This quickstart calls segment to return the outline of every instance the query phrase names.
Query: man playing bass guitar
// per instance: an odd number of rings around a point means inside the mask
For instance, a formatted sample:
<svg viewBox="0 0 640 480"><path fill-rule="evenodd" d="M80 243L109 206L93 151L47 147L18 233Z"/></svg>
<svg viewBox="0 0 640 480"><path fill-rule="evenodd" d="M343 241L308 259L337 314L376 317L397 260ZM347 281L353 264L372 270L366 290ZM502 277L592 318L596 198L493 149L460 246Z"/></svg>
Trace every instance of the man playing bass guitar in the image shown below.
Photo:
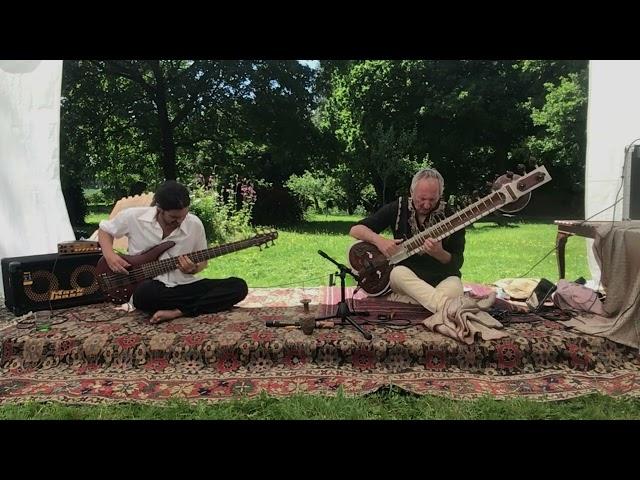
<svg viewBox="0 0 640 480"><path fill-rule="evenodd" d="M245 298L248 291L246 282L240 278L212 279L200 279L194 275L207 267L207 260L195 264L187 255L197 250L207 249L207 241L201 220L189 212L190 198L186 187L174 181L167 181L157 190L151 207L135 207L124 210L111 220L100 221L98 237L105 261L111 271L118 274L135 275L128 261L113 251L113 239L125 235L128 239L128 255L138 255L163 242L174 242L173 246L162 253L159 259L175 259L170 271L160 272L152 278L144 279L136 286L132 296L133 306L151 314L150 323L158 323L184 316L194 316L228 309Z"/></svg>

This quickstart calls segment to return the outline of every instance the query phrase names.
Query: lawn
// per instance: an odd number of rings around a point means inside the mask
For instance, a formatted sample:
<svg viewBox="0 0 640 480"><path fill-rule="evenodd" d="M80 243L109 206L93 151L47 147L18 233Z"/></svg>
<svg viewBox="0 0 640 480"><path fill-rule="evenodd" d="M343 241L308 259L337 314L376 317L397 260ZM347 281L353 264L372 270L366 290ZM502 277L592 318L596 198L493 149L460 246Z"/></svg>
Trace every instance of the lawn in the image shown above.
<svg viewBox="0 0 640 480"><path fill-rule="evenodd" d="M275 246L261 251L256 247L213 260L203 274L208 277L242 276L251 287L267 287L288 285L296 287L326 285L330 274L336 270L333 264L319 255L318 250L322 250L339 262L346 263L347 251L354 241L348 234L349 228L359 217L316 215L300 226L281 230ZM553 224L531 223L515 223L500 228L494 223L480 222L467 230L465 260L462 271L464 280L471 282L490 283L501 278L516 277L526 274L530 277L545 277L555 282L558 277L555 253L554 255L556 228ZM574 237L566 245L566 274L567 278L590 277L586 259L585 238ZM543 257L543 261L527 273Z"/></svg>

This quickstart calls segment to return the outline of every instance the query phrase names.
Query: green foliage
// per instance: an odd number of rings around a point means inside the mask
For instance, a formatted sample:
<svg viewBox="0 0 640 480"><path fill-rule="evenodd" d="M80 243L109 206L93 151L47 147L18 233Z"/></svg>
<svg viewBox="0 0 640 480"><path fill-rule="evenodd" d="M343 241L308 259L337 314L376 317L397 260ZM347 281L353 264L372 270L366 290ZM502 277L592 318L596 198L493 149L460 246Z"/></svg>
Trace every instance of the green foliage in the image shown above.
<svg viewBox="0 0 640 480"><path fill-rule="evenodd" d="M413 168L407 164L415 162L414 149L417 137L415 116L402 113L407 101L407 73L412 67L412 62L383 61L352 62L348 67L336 69L332 72L330 93L322 105L318 125L325 130L332 131L343 147L345 160L342 165L356 173L349 179L343 172L342 179L348 179L351 187L358 187L354 192L350 189L350 194L358 198L362 189L369 183L373 185L377 194L377 204L381 204L388 200L396 191L405 187L407 171Z"/></svg>
<svg viewBox="0 0 640 480"><path fill-rule="evenodd" d="M88 206L97 205L103 205L107 203L106 197L100 189L95 190L90 192L84 192L85 199Z"/></svg>
<svg viewBox="0 0 640 480"><path fill-rule="evenodd" d="M299 176L295 174L290 177L284 185L291 190L301 203L302 209L306 211L310 208L317 213L323 212L326 213L346 196L336 179L318 171L313 172L305 171L303 175Z"/></svg>
<svg viewBox="0 0 640 480"><path fill-rule="evenodd" d="M311 122L313 71L295 61L129 60L93 61L65 61L63 80L61 163L75 168L74 180L96 180L107 197L117 198L126 195L134 181L144 181L151 190L165 179L189 178L196 174L213 175L228 183L239 174L280 184L293 173L300 173L313 156L318 135Z"/></svg>
<svg viewBox="0 0 640 480"><path fill-rule="evenodd" d="M259 209L262 217L278 217L270 208L287 202L287 193L277 192L292 175L303 178L305 170L334 179L345 194L331 201L337 208L352 212L359 206L368 211L408 189L410 177L421 165L429 164L439 169L447 181L447 194L464 195L522 162L531 166L537 161L553 168L554 186L579 186L584 162L587 61L546 60L355 60L323 61L317 72L292 60L222 60L125 60L103 61L64 61L62 94L61 173L63 184L98 185L109 201L128 194L133 183L143 181L151 192L166 178L187 179L195 175L216 176L223 183L232 182L239 175L268 182L274 186ZM363 190L371 185L376 194L374 205L365 204ZM278 212L292 220L298 213Z"/></svg>
<svg viewBox="0 0 640 480"><path fill-rule="evenodd" d="M313 86L316 72L294 60L281 60L275 61L256 60L246 63L251 64L245 75L245 96L240 99L239 116L237 131L241 138L254 145L260 146L262 150L246 156L242 159L245 169L244 174L256 178L260 178L275 185L282 185L292 174L301 173L318 155L320 139L311 119L314 103Z"/></svg>
<svg viewBox="0 0 640 480"><path fill-rule="evenodd" d="M250 182L242 181L224 186L219 185L215 178L211 177L205 181L203 177L199 177L191 186L191 212L200 218L204 226L208 241L218 244L250 237L252 232L251 223L251 215L256 199L255 190Z"/></svg>
<svg viewBox="0 0 640 480"><path fill-rule="evenodd" d="M571 73L560 78L557 84L549 82L544 84L546 92L545 103L541 108L536 108L531 100L526 104L530 111L534 125L542 128L543 133L529 137L527 143L532 153L546 164L555 166L565 172L570 184L576 186L583 186L586 149L586 128L587 98L586 71L579 73Z"/></svg>
<svg viewBox="0 0 640 480"><path fill-rule="evenodd" d="M207 420L222 419L251 420L301 420L318 419L370 420L381 419L414 420L418 419L479 420L521 419L532 420L605 420L617 419L637 420L640 415L640 399L627 396L613 397L597 394L593 394L560 401L544 402L523 398L500 400L487 396L472 400L456 400L432 395L418 396L401 390L395 387L381 389L375 393L358 397L347 396L339 389L334 396L327 396L296 394L283 398L272 397L263 393L253 398L236 398L223 402L210 403L204 400L193 404L179 399L153 404L131 403L88 405L74 405L55 402L46 403L32 402L14 405L8 404L0 406L0 420L30 419L67 420L91 419L102 420L116 419L125 420Z"/></svg>
<svg viewBox="0 0 640 480"><path fill-rule="evenodd" d="M396 133L393 125L386 128L379 122L374 131L374 137L370 143L369 156L370 162L380 181L376 190L379 195L380 204L386 203L406 188L407 179L411 178L419 169L429 166L428 160L418 161L415 155L411 154L412 147L416 140L416 128Z"/></svg>
<svg viewBox="0 0 640 480"><path fill-rule="evenodd" d="M354 212L356 215L365 216L370 213L374 213L376 202L376 194L375 190L371 184L367 184L360 192L360 201Z"/></svg>
<svg viewBox="0 0 640 480"><path fill-rule="evenodd" d="M304 213L299 203L292 193L286 188L274 185L269 186L263 185L256 186L257 200L254 209L253 221L255 225L276 226L294 225L302 221Z"/></svg>
<svg viewBox="0 0 640 480"><path fill-rule="evenodd" d="M283 187L272 186L257 186L256 190L258 197L253 213L253 220L255 225L268 225L272 226L293 225L301 221L304 213L299 203L290 191Z"/></svg>
<svg viewBox="0 0 640 480"><path fill-rule="evenodd" d="M533 123L530 108L541 108L545 105L544 82L557 83L558 78L585 71L586 61L482 61L478 60L376 61L361 60L336 64L328 62L328 70L319 74L325 96L320 103L316 125L339 140L346 166L356 174L363 171L376 190L379 204L408 186L407 171L413 167L400 168L402 158L414 162L425 158L442 173L447 181L447 193L459 196L469 192L522 163L530 167L536 162L529 151L530 137L541 138L545 136L544 130ZM556 140L572 143L571 136L576 135L577 145L584 145L581 124L567 124ZM567 172L577 164L556 165ZM363 189L367 182L361 182L358 187Z"/></svg>

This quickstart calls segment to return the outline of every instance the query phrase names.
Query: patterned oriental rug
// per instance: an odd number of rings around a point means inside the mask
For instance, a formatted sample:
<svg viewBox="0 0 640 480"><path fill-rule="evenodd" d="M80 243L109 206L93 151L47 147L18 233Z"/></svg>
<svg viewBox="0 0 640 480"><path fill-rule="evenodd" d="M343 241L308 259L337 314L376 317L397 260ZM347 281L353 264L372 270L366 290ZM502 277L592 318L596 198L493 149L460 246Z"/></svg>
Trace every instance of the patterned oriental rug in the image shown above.
<svg viewBox="0 0 640 480"><path fill-rule="evenodd" d="M638 351L601 338L569 330L562 322L531 315L503 319L510 337L494 341L480 341L468 346L428 330L420 323L429 313L420 307L365 297L347 288L349 303L356 310L369 310L371 314L356 321L374 335L369 342L351 325L336 325L332 328L315 329L309 336L296 327L267 328L266 321L294 322L306 315L330 315L335 312L339 288L295 289L252 289L246 300L232 311L176 320L152 327L142 312L123 313L107 303L54 311L49 328L35 325L31 316L17 318L5 309L0 309L0 403L53 400L72 403L151 402L174 398L215 401L259 395L263 391L275 397L296 394L334 395L341 389L346 396L364 395L392 385L413 393L440 395L460 400L488 395L497 398L522 397L539 400L558 400L596 392L612 395L640 395L640 358ZM311 298L310 312L305 314L300 299Z"/></svg>

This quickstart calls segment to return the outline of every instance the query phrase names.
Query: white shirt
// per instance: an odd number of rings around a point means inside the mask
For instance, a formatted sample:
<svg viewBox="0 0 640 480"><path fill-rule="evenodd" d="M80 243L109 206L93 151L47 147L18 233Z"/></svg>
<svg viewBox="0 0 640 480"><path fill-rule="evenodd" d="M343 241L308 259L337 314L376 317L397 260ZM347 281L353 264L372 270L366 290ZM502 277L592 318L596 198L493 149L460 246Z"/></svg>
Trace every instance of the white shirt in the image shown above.
<svg viewBox="0 0 640 480"><path fill-rule="evenodd" d="M183 222L169 235L164 240L162 228L156 218L157 208L153 207L134 207L124 210L111 220L104 220L99 223L99 228L116 238L124 236L128 237L128 255L135 255L143 252L161 243L169 241L175 242L174 246L163 253L158 259L170 258L206 249L207 245L206 237L203 225L200 219L189 212ZM182 273L178 268L169 272L153 277L169 287L192 283L199 280L195 275Z"/></svg>

